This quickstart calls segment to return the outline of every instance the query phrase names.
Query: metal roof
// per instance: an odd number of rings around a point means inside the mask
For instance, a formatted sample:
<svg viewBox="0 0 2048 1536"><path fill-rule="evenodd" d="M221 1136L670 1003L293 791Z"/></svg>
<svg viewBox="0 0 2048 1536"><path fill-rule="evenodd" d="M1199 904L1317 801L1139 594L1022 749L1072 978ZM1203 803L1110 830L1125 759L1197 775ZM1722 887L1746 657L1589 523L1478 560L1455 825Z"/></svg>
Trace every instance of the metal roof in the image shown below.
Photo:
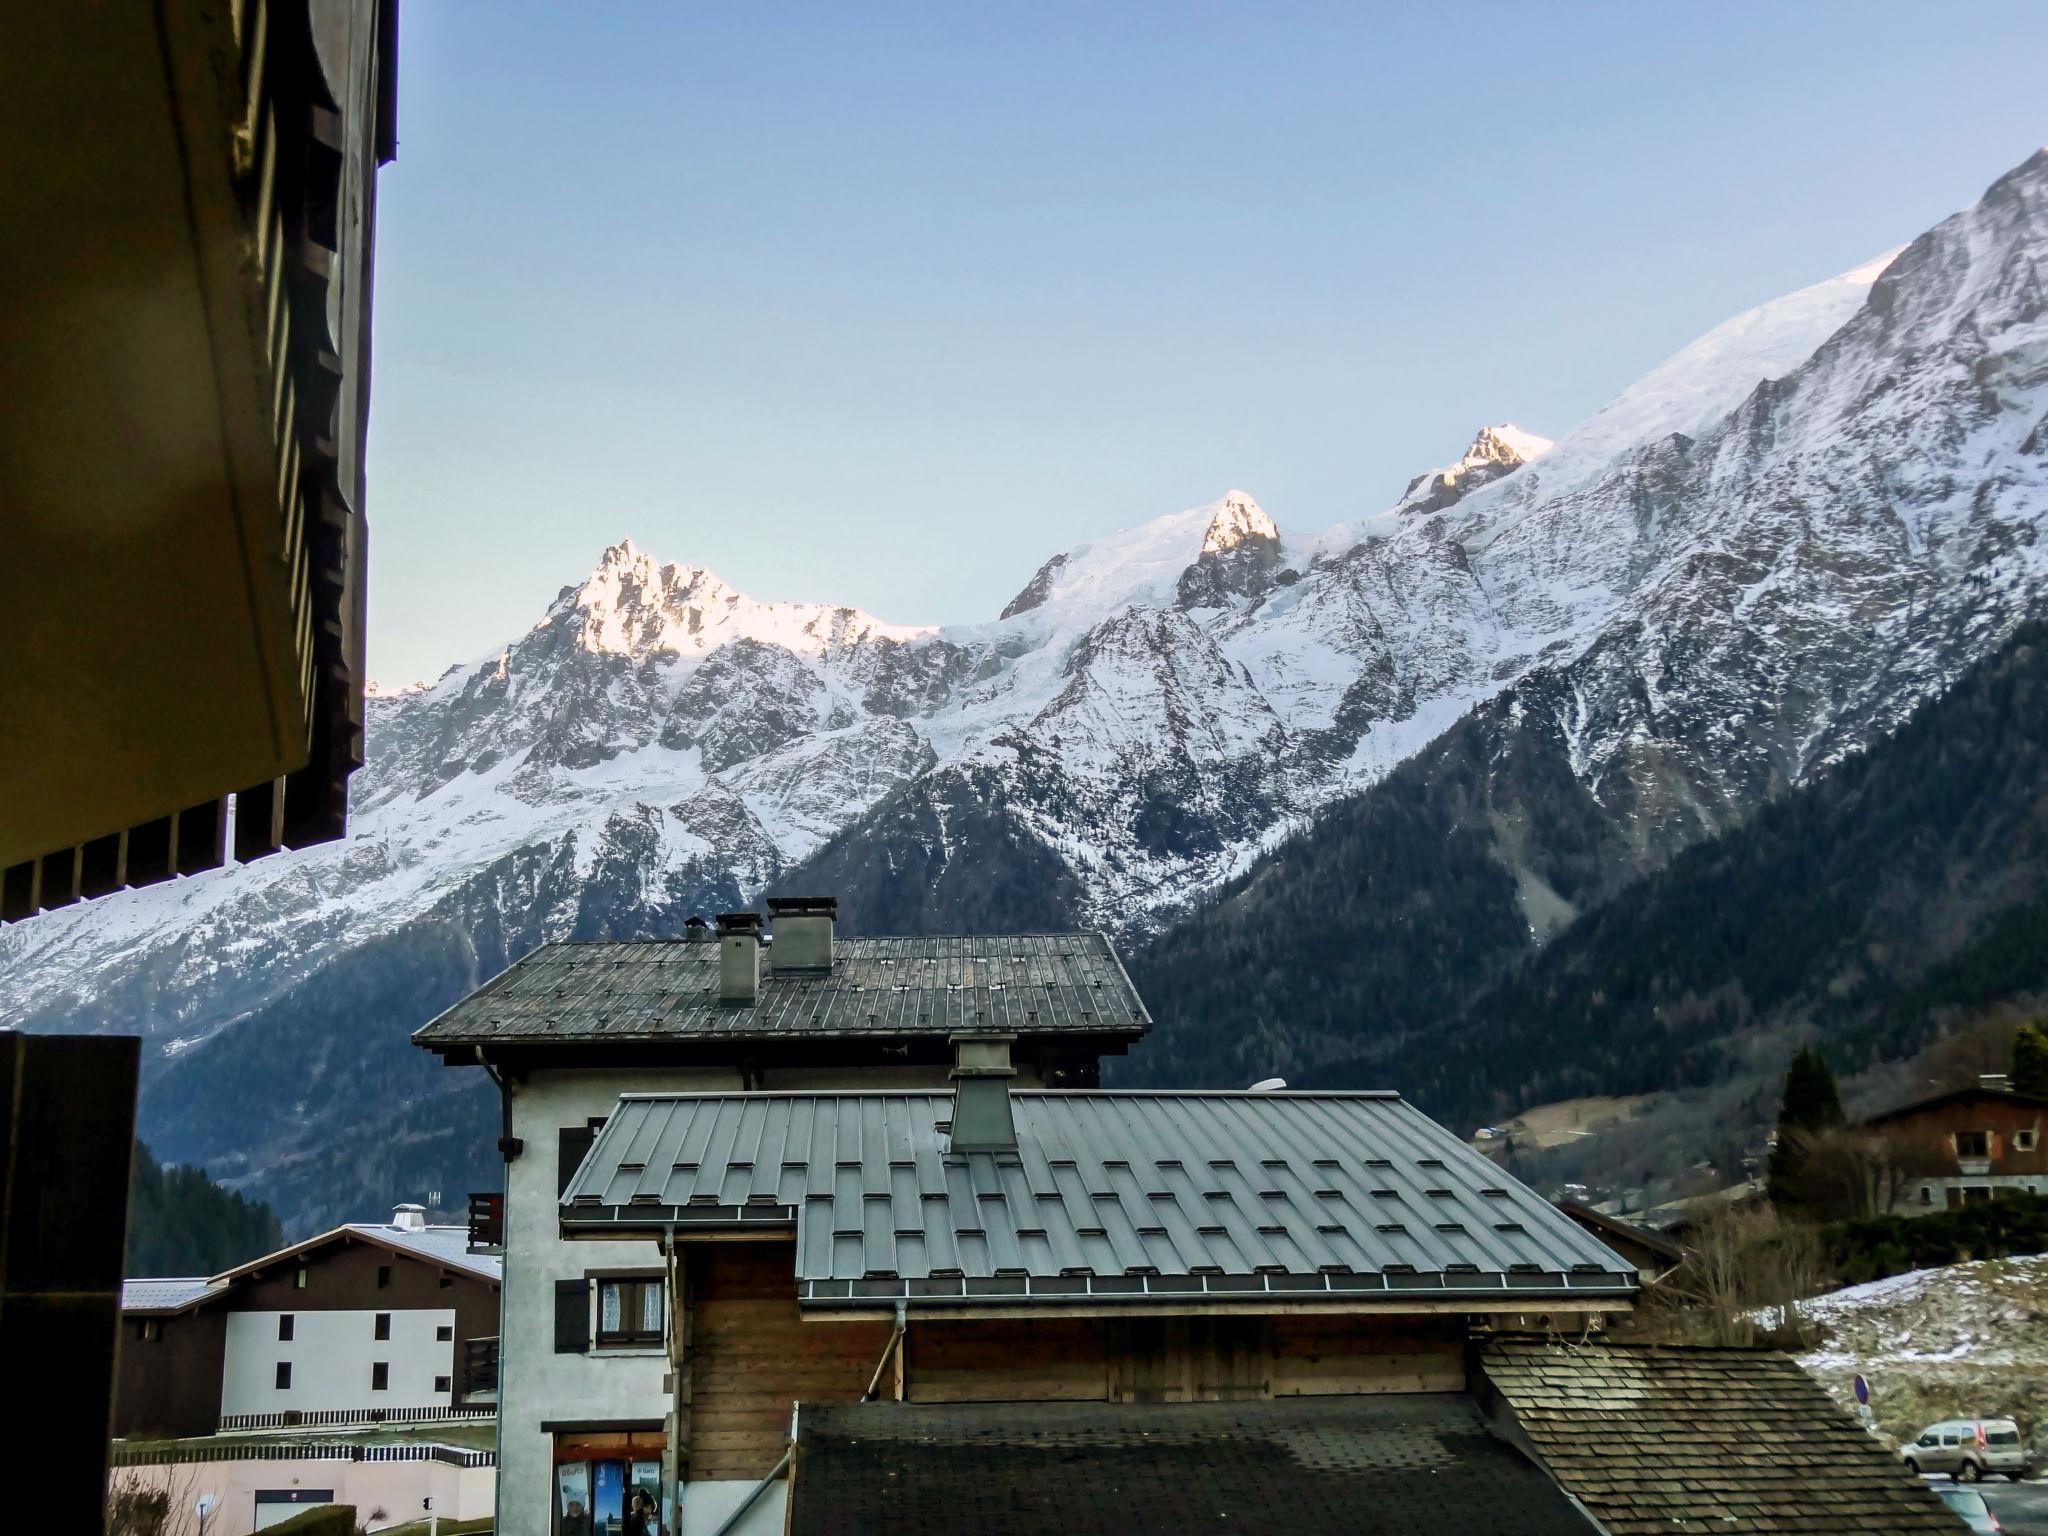
<svg viewBox="0 0 2048 1536"><path fill-rule="evenodd" d="M1015 1092L1016 1153L950 1153L950 1093L628 1095L621 1100L561 1199L564 1232L660 1232L667 1223L688 1227L795 1226L798 1297L809 1305L986 1303L1260 1297L1376 1299L1397 1296L1628 1296L1637 1286L1632 1266L1394 1093Z"/></svg>
<svg viewBox="0 0 2048 1536"><path fill-rule="evenodd" d="M970 1028L1041 1034L1137 1036L1152 1022L1105 935L1092 933L938 937L837 937L831 972L775 971L773 943L762 946L759 999L748 1005L720 1001L718 944L685 940L547 944L417 1031L413 1039L423 1046L528 1042L935 1036Z"/></svg>
<svg viewBox="0 0 2048 1536"><path fill-rule="evenodd" d="M175 1311L226 1287L223 1282L202 1276L198 1277L126 1279L121 1284L120 1309L125 1312Z"/></svg>
<svg viewBox="0 0 2048 1536"><path fill-rule="evenodd" d="M406 1229L386 1223L348 1223L345 1230L415 1254L433 1263L465 1270L494 1282L502 1280L502 1259L494 1255L477 1254L469 1252L469 1234L467 1226L437 1225Z"/></svg>

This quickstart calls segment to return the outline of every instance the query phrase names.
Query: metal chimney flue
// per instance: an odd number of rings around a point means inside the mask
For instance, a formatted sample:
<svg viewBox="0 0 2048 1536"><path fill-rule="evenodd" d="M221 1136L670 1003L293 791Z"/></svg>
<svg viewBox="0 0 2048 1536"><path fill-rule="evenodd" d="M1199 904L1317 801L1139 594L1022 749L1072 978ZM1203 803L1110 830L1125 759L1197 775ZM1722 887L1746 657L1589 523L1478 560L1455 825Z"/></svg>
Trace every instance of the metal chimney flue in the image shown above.
<svg viewBox="0 0 2048 1536"><path fill-rule="evenodd" d="M829 974L833 964L837 902L835 897L775 897L766 901L773 924L775 971Z"/></svg>
<svg viewBox="0 0 2048 1536"><path fill-rule="evenodd" d="M760 987L761 916L755 912L719 913L716 923L720 956L720 1001L730 1005L750 1006L758 1000Z"/></svg>
<svg viewBox="0 0 2048 1536"><path fill-rule="evenodd" d="M1014 1033L981 1032L952 1035L957 1060L951 1075L955 1091L950 1150L957 1152L1014 1152L1018 1145L1009 1083L1017 1075L1010 1056Z"/></svg>

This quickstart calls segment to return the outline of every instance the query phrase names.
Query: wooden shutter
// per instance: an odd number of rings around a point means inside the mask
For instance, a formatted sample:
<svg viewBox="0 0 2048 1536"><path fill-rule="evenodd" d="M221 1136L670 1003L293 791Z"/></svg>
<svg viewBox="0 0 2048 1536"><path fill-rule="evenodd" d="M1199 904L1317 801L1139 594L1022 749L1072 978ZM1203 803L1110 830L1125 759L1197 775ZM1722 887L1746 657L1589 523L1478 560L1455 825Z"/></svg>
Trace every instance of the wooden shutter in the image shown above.
<svg viewBox="0 0 2048 1536"><path fill-rule="evenodd" d="M567 1186L595 1139L596 1129L587 1126L561 1128L558 1133L558 1198L566 1192Z"/></svg>
<svg viewBox="0 0 2048 1536"><path fill-rule="evenodd" d="M555 1284L555 1353L587 1353L589 1345L588 1335L589 1317L588 1286L586 1280L559 1280Z"/></svg>

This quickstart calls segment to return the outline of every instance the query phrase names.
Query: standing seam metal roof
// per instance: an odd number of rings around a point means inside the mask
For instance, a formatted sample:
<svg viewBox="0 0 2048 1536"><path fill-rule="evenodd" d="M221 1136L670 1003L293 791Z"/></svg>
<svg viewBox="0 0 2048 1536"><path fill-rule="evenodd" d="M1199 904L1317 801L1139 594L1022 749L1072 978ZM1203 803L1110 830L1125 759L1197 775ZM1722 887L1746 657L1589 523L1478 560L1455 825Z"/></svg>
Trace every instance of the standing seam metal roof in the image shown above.
<svg viewBox="0 0 2048 1536"><path fill-rule="evenodd" d="M795 1226L798 1296L811 1304L1218 1296L1489 1292L1626 1296L1637 1285L1632 1266L1395 1094L1061 1092L1014 1092L1018 1153L950 1153L950 1093L628 1095L621 1100L561 1199L564 1230L647 1230L676 1226Z"/></svg>
<svg viewBox="0 0 2048 1536"><path fill-rule="evenodd" d="M719 996L719 944L709 942L657 941L547 944L532 952L414 1034L417 1044L896 1036L987 1029L1023 1034L1138 1035L1152 1022L1105 935L1094 933L945 937L838 937L831 972L775 969L773 943L762 946L760 995L753 1004L727 1004Z"/></svg>

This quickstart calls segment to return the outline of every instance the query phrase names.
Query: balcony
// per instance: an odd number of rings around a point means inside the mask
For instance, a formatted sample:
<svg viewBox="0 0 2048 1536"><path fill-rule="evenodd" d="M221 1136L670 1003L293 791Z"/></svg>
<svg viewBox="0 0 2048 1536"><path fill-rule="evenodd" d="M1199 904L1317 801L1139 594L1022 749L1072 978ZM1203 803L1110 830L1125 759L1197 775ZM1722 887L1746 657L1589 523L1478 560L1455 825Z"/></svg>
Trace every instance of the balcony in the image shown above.
<svg viewBox="0 0 2048 1536"><path fill-rule="evenodd" d="M502 1254L504 1238L504 1196L502 1192L472 1192L469 1196L468 1219L468 1251L473 1254Z"/></svg>
<svg viewBox="0 0 2048 1536"><path fill-rule="evenodd" d="M466 1403L473 1403L486 1394L495 1399L499 1382L499 1337L469 1338L463 1341L463 1396Z"/></svg>

